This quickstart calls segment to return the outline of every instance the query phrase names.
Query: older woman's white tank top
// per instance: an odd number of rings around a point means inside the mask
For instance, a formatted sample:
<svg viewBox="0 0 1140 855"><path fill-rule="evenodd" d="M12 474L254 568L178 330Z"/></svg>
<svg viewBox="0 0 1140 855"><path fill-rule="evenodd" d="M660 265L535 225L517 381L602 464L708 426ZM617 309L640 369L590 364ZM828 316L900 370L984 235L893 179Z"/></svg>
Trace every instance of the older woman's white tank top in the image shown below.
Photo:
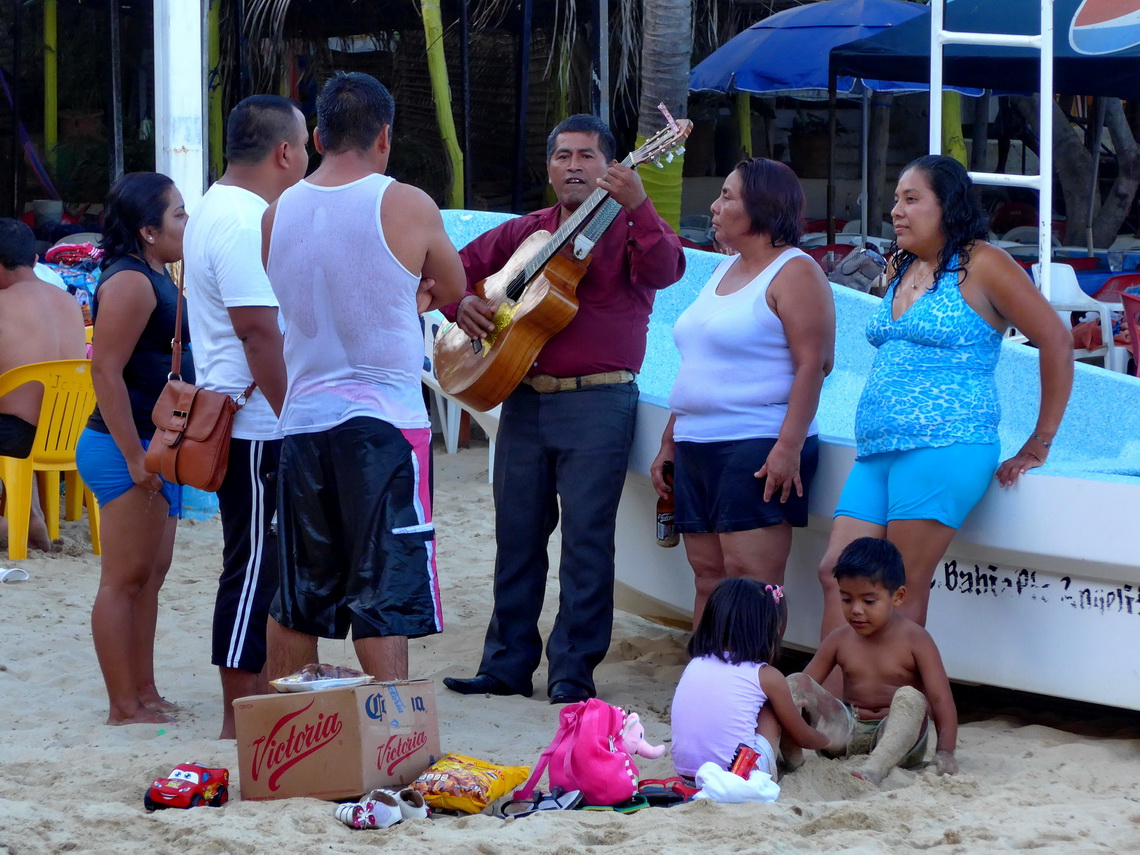
<svg viewBox="0 0 1140 855"><path fill-rule="evenodd" d="M385 239L381 222L382 199L392 179L378 173L338 187L321 187L302 181L282 194L278 202L271 239L267 270L284 322L284 354L289 384L278 427L286 434L322 431L359 416L378 418L398 428L423 428L429 424L421 392L423 337L415 302L420 276L406 269L393 255Z"/></svg>
<svg viewBox="0 0 1140 855"><path fill-rule="evenodd" d="M668 402L675 416L674 438L679 441L708 442L777 437L787 411L788 398L795 372L783 324L767 305L766 296L771 281L789 260L807 255L797 248L788 248L746 286L729 295L717 295L716 288L737 257L725 258L692 304L679 317L674 328L674 339L682 361ZM814 418L808 430L809 437L819 432Z"/></svg>

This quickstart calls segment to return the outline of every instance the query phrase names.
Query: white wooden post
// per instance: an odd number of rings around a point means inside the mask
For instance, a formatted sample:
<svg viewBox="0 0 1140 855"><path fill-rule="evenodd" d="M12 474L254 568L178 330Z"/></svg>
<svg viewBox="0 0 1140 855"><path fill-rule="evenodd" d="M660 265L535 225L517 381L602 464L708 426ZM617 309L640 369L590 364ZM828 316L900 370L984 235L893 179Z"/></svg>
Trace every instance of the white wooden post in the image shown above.
<svg viewBox="0 0 1140 855"><path fill-rule="evenodd" d="M155 107L156 170L173 179L189 208L204 193L206 176L205 137L205 115L206 69L204 35L205 11L202 0L154 0Z"/></svg>

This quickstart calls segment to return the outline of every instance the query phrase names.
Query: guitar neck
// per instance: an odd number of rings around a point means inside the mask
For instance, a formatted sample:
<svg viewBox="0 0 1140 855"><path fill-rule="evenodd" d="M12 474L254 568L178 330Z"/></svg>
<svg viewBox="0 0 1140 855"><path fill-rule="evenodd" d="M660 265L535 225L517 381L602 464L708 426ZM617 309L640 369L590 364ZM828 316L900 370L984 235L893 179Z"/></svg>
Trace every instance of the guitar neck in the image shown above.
<svg viewBox="0 0 1140 855"><path fill-rule="evenodd" d="M592 193L558 229L540 252L536 254L526 266L522 276L524 282L528 282L543 269L553 256L577 233L584 222L608 201L612 202L606 192L599 188ZM597 232L598 236L611 223L620 209L619 204L602 227ZM631 154L621 162L626 166L633 166L633 159ZM598 219L591 220L591 226Z"/></svg>

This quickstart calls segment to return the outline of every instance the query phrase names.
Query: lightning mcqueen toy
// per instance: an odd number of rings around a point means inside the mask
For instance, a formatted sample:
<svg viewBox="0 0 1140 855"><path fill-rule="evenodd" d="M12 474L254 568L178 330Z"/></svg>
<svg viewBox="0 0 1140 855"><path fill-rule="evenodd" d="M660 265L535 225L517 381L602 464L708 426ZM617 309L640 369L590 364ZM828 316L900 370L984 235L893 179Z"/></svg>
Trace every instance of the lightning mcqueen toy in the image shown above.
<svg viewBox="0 0 1140 855"><path fill-rule="evenodd" d="M190 808L207 804L214 807L220 807L228 801L228 769L210 768L194 763L176 765L168 777L156 779L144 797L144 806L149 811L168 808Z"/></svg>

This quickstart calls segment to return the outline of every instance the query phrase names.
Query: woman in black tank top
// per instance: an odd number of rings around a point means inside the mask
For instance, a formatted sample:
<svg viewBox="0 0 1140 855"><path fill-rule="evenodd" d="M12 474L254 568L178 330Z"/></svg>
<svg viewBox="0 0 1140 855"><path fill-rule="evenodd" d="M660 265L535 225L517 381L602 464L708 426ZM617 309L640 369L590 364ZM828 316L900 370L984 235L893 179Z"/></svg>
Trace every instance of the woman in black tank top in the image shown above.
<svg viewBox="0 0 1140 855"><path fill-rule="evenodd" d="M131 173L120 178L111 189L105 214L103 271L94 299L95 324L92 369L97 405L80 440L77 456L80 474L95 493L101 509L101 579L92 614L93 639L110 701L109 724L170 722L174 705L161 698L154 681L153 655L158 593L170 566L181 489L144 470L145 448L154 432L150 414L169 372L178 290L164 266L181 260L186 215L181 194L168 177L154 173ZM183 354L182 379L194 382L192 360ZM182 341L190 341L184 313Z"/></svg>

